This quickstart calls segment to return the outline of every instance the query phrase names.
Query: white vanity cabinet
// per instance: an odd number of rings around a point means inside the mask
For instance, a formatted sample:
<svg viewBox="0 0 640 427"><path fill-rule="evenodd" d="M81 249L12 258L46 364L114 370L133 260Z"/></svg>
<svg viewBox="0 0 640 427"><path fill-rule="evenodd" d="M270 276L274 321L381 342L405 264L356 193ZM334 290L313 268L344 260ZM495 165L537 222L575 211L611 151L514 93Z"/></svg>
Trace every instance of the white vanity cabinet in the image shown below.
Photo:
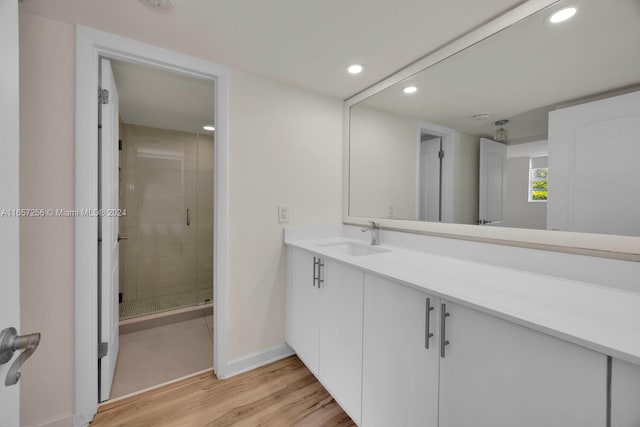
<svg viewBox="0 0 640 427"><path fill-rule="evenodd" d="M442 339L448 341L440 361L439 427L541 427L606 427L607 359L604 355L469 308L443 300L440 309L449 314L444 320Z"/></svg>
<svg viewBox="0 0 640 427"><path fill-rule="evenodd" d="M612 361L611 380L611 427L640 427L640 366L613 358Z"/></svg>
<svg viewBox="0 0 640 427"><path fill-rule="evenodd" d="M311 253L297 248L288 248L288 279L287 302L286 337L287 344L294 349L299 357L317 378L319 363L319 332L320 296L317 284L318 257Z"/></svg>
<svg viewBox="0 0 640 427"><path fill-rule="evenodd" d="M363 272L340 263L322 259L323 266L321 272L320 336L319 343L320 364L319 377L321 382L356 423L360 424L361 414L363 331Z"/></svg>
<svg viewBox="0 0 640 427"><path fill-rule="evenodd" d="M362 426L493 427L553 427L602 427L606 425L606 356L464 306L439 299L404 285L365 273L363 363L363 393Z"/></svg>
<svg viewBox="0 0 640 427"><path fill-rule="evenodd" d="M640 391L640 366L612 359L612 382L608 385L608 357L604 354L499 317L480 305L467 306L450 300L440 291L437 296L415 283L394 281L389 274L379 275L371 271L372 266L353 256L353 265L290 245L287 311L287 342L354 421L365 427L387 426L468 427L606 427L610 414L613 427L640 427L640 410L637 401ZM531 301L548 316L562 316L561 303ZM436 275L441 290L461 285L454 278L449 285ZM495 292L492 303L496 305L504 295ZM593 288L584 288L585 292L600 291ZM398 271L400 275L408 276L407 270ZM574 318L567 316L567 322L575 322ZM607 399L611 384L611 402ZM472 293L476 288L465 286Z"/></svg>
<svg viewBox="0 0 640 427"><path fill-rule="evenodd" d="M381 426L411 427L416 426L436 427L438 423L438 385L439 345L437 341L439 322L436 307L439 307L439 300L425 293L373 275L365 274L363 364L362 425L368 427Z"/></svg>
<svg viewBox="0 0 640 427"><path fill-rule="evenodd" d="M287 303L286 340L300 358L355 422L360 423L362 382L362 348L363 272L340 263L329 261L314 254L300 249L290 247L288 254L288 278Z"/></svg>

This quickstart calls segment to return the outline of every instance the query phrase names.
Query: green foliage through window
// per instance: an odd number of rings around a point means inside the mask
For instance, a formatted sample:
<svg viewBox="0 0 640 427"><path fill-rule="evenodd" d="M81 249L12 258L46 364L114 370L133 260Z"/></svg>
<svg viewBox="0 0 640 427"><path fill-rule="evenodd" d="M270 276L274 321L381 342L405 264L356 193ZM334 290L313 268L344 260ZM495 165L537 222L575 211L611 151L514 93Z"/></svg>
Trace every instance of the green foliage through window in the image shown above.
<svg viewBox="0 0 640 427"><path fill-rule="evenodd" d="M533 181L532 184L532 189L535 190L547 190L547 182L545 181Z"/></svg>
<svg viewBox="0 0 640 427"><path fill-rule="evenodd" d="M547 191L533 191L532 190L531 195L532 200L547 200Z"/></svg>
<svg viewBox="0 0 640 427"><path fill-rule="evenodd" d="M542 168L530 168L529 191L529 201L546 201L548 198L548 183L547 183L548 167Z"/></svg>

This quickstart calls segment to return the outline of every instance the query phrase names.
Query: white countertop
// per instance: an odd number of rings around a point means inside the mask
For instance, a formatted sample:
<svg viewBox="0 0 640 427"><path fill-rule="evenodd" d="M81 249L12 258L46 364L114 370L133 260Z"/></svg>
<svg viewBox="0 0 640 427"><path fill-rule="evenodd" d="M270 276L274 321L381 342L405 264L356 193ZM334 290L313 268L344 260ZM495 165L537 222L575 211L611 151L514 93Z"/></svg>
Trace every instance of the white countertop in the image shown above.
<svg viewBox="0 0 640 427"><path fill-rule="evenodd" d="M314 238L303 238L293 235L284 237L287 245L307 250L322 256L424 291L435 296L473 308L608 355L640 365L640 293L486 264L392 246L382 245L377 247L392 250L388 252L362 256L351 256L342 253L334 247L320 245L335 242L364 242L339 236Z"/></svg>

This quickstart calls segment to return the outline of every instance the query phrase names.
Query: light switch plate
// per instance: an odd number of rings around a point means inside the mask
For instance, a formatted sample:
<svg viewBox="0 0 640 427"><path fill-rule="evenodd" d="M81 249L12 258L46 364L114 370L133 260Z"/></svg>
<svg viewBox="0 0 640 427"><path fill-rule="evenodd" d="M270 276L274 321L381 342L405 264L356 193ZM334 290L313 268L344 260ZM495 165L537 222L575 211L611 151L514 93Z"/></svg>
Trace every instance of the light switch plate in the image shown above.
<svg viewBox="0 0 640 427"><path fill-rule="evenodd" d="M289 209L288 205L278 205L278 222L281 223L289 223L290 219L289 214Z"/></svg>

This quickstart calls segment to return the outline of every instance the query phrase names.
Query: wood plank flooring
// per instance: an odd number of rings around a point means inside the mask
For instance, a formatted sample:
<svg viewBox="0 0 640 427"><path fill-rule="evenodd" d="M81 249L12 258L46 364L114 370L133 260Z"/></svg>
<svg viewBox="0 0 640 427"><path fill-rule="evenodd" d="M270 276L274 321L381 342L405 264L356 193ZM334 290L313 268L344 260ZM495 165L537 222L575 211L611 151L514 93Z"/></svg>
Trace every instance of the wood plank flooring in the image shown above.
<svg viewBox="0 0 640 427"><path fill-rule="evenodd" d="M191 427L204 426L276 426L280 427L297 426L356 426L296 355L226 380L218 380L212 372L199 375L123 400L101 406L91 426L98 427L124 426L131 427L168 426L172 427L187 426Z"/></svg>

